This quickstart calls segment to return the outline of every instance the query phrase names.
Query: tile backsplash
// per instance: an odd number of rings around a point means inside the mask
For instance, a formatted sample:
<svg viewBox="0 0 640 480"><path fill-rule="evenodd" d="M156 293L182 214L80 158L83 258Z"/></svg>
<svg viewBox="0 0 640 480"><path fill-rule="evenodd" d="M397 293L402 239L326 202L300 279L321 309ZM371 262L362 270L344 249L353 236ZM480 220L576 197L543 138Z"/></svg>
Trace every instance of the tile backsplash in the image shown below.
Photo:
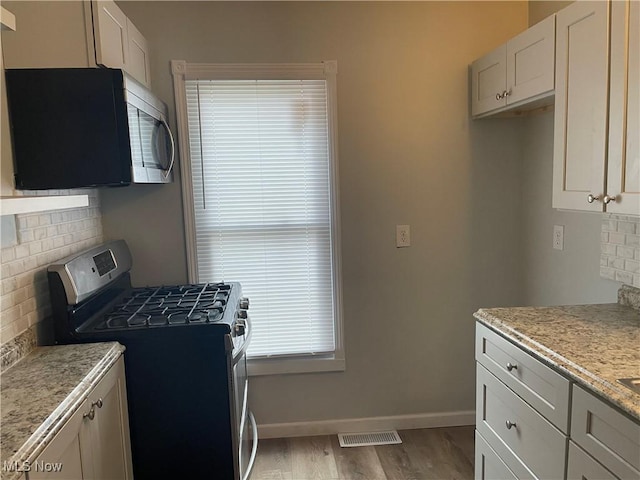
<svg viewBox="0 0 640 480"><path fill-rule="evenodd" d="M82 189L51 192L38 192L38 194L89 194L89 207L15 215L18 238L17 245L0 249L1 261L0 283L1 287L0 308L0 345L8 342L51 315L46 269L48 265L67 256L103 242L100 206L97 190L88 190Z"/></svg>
<svg viewBox="0 0 640 480"><path fill-rule="evenodd" d="M625 283L640 288L640 218L609 214L604 214L602 222L600 272L601 277Z"/></svg>

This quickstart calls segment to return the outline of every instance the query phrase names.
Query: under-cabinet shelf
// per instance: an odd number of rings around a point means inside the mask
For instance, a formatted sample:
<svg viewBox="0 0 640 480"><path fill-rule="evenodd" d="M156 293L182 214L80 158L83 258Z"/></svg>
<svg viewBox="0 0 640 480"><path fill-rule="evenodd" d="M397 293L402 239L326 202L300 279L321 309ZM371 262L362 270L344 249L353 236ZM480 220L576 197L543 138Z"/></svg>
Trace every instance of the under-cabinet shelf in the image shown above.
<svg viewBox="0 0 640 480"><path fill-rule="evenodd" d="M72 208L85 207L89 205L89 200L88 195L59 195L57 196L20 196L0 197L0 215L9 215L31 213L43 211L56 210Z"/></svg>

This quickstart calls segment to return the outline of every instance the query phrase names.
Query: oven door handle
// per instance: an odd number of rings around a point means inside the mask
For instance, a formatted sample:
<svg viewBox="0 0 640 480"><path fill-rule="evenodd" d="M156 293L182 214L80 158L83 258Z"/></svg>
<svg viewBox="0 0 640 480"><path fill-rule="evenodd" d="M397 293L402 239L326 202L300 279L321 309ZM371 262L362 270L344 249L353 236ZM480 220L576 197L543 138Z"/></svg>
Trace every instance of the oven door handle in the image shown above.
<svg viewBox="0 0 640 480"><path fill-rule="evenodd" d="M233 365L236 365L245 354L250 342L252 334L252 329L250 320L249 316L245 319L246 327L245 325L244 341L242 345L238 351L233 353Z"/></svg>
<svg viewBox="0 0 640 480"><path fill-rule="evenodd" d="M256 422L253 413L249 410L248 414L250 421L253 437L253 441L252 450L249 462L246 471L243 476L242 480L248 480L255 460L258 446L258 432Z"/></svg>

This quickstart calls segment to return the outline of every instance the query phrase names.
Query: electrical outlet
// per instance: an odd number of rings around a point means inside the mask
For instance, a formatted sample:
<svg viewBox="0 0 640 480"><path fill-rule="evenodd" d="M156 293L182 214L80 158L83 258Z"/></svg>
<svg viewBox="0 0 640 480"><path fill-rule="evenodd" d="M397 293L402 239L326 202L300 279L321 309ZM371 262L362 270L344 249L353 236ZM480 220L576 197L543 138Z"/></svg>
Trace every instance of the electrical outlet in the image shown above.
<svg viewBox="0 0 640 480"><path fill-rule="evenodd" d="M396 247L408 247L411 245L410 240L410 225L396 225Z"/></svg>
<svg viewBox="0 0 640 480"><path fill-rule="evenodd" d="M560 225L554 225L553 234L553 248L557 250L564 250L564 226Z"/></svg>

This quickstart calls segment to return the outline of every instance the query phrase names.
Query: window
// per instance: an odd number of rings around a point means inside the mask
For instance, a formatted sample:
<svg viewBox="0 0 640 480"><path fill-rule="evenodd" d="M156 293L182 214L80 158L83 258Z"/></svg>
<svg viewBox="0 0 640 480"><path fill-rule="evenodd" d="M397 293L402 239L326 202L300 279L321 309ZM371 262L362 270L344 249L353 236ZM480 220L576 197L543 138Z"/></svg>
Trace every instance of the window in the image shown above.
<svg viewBox="0 0 640 480"><path fill-rule="evenodd" d="M176 100L181 137L182 175L189 262L190 282L238 281L251 301L252 340L248 352L250 373L256 374L344 369L344 358L342 344L335 150L335 62L295 65L268 65L190 64L174 60L173 65Z"/></svg>

